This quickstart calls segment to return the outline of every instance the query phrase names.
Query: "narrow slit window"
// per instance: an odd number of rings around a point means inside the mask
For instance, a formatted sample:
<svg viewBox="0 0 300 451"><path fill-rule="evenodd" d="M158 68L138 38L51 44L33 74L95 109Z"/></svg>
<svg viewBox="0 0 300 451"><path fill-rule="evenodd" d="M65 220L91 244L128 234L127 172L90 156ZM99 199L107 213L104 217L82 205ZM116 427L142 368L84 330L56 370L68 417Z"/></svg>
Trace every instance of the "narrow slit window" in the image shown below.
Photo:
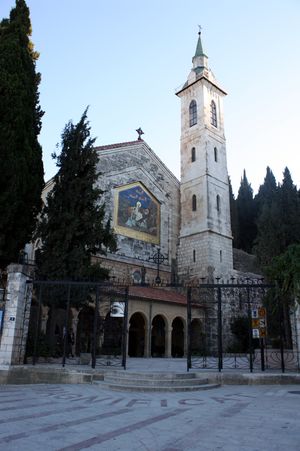
<svg viewBox="0 0 300 451"><path fill-rule="evenodd" d="M192 198L192 211L196 211L197 209L197 202L196 195L193 195Z"/></svg>
<svg viewBox="0 0 300 451"><path fill-rule="evenodd" d="M194 162L196 161L196 150L194 146L191 150L191 161Z"/></svg>
<svg viewBox="0 0 300 451"><path fill-rule="evenodd" d="M216 206L218 213L220 210L220 197L218 194L216 197Z"/></svg>
<svg viewBox="0 0 300 451"><path fill-rule="evenodd" d="M216 163L218 160L218 151L216 147L214 147L214 159Z"/></svg>
<svg viewBox="0 0 300 451"><path fill-rule="evenodd" d="M196 250L193 250L193 261L195 264L196 260Z"/></svg>

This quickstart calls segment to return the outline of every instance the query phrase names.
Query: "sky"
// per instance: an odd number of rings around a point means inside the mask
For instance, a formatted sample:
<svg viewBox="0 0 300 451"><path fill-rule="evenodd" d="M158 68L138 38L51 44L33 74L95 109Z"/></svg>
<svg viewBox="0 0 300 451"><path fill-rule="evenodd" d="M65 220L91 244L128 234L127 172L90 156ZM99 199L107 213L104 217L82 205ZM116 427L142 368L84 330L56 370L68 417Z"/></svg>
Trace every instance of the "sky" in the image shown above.
<svg viewBox="0 0 300 451"><path fill-rule="evenodd" d="M61 133L70 119L77 124L87 105L92 137L97 137L96 146L137 139L136 129L141 127L144 132L143 138L175 175L180 179L180 99L175 96L175 89L185 82L191 68L198 37L198 24L202 25L202 42L209 64L219 83L228 94L224 101L228 170L236 196L244 168L255 194L263 182L267 166L271 167L278 183L282 181L282 173L286 166L290 169L294 182L300 189L300 148L298 139L300 96L300 0L216 0L212 2L200 0L27 0L31 15L33 44L40 55L36 69L43 75L40 87L40 103L44 112L43 125L39 140L42 146L46 181L56 173L55 161L51 158L61 140ZM15 0L0 0L0 18L8 17L10 10L15 4Z"/></svg>

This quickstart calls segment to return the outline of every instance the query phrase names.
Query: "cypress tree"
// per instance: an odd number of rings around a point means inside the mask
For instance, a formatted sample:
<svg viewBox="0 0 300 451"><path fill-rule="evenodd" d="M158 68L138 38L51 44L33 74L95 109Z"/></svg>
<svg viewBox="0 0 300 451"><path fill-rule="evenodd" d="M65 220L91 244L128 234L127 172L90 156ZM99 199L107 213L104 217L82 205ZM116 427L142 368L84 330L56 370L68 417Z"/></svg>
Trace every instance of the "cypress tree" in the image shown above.
<svg viewBox="0 0 300 451"><path fill-rule="evenodd" d="M97 185L99 175L97 171L98 155L93 146L95 140L90 137L90 129L85 111L78 124L68 123L62 133L61 152L58 157L55 153L53 156L59 169L53 180L53 188L48 195L37 231L37 235L42 239L42 245L38 258L38 269L40 277L55 280L73 280L93 277L98 280L107 277L107 273L97 264L92 264L91 257L96 254L106 254L106 247L113 251L116 249L116 241L110 225L110 219L105 216L105 206L101 199L103 192Z"/></svg>
<svg viewBox="0 0 300 451"><path fill-rule="evenodd" d="M251 185L247 179L246 172L245 169L242 177L237 199L238 226L239 228L239 237L237 247L242 249L247 252L251 253L254 240L256 236L255 211L255 206L253 196L253 191Z"/></svg>
<svg viewBox="0 0 300 451"><path fill-rule="evenodd" d="M257 219L257 238L256 236L254 251L259 261L263 266L269 264L274 256L280 252L281 247L279 225L281 221L281 216L278 190L275 177L271 169L267 166L264 182L259 188L258 194L255 196L255 200Z"/></svg>
<svg viewBox="0 0 300 451"><path fill-rule="evenodd" d="M270 205L274 199L276 195L277 191L277 185L275 177L272 171L269 166L266 169L266 175L264 179L264 183L260 186L257 194L255 197L255 202L257 215L259 216L260 212L261 212L263 207L266 203Z"/></svg>
<svg viewBox="0 0 300 451"><path fill-rule="evenodd" d="M282 233L282 247L281 251L284 252L290 244L300 243L300 204L297 189L293 182L289 169L286 167L283 174L283 180L279 190L279 197L280 207L282 214L281 235Z"/></svg>
<svg viewBox="0 0 300 451"><path fill-rule="evenodd" d="M0 267L4 267L9 263L18 259L19 251L24 248L25 243L30 241L36 222L36 218L41 206L41 192L44 184L43 179L42 151L37 138L40 132L42 112L39 105L39 99L38 86L40 82L40 74L36 72L36 62L38 55L34 50L30 40L31 28L29 10L24 0L16 0L15 8L11 10L9 19L4 19L0 24L0 165L1 169L0 190Z"/></svg>

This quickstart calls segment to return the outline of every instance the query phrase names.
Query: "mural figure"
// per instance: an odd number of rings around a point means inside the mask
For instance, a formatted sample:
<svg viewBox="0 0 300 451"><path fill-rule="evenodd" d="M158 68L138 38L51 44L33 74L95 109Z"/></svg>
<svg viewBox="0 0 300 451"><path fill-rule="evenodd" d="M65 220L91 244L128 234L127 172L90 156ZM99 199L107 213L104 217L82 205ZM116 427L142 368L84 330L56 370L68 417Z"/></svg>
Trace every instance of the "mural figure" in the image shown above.
<svg viewBox="0 0 300 451"><path fill-rule="evenodd" d="M159 210L160 206L158 202L139 182L117 189L115 208L115 227L117 232L143 240L157 243L159 239L159 223L160 219ZM132 231L140 232L142 235L134 233Z"/></svg>

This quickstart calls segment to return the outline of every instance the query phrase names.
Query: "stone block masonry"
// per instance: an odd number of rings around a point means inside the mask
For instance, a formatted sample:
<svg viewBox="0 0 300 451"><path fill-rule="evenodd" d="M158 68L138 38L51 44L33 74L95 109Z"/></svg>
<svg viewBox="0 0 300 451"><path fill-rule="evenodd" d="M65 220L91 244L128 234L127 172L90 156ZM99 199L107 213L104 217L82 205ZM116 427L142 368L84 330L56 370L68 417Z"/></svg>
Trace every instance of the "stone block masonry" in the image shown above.
<svg viewBox="0 0 300 451"><path fill-rule="evenodd" d="M24 266L16 264L11 264L8 268L8 277L4 318L0 346L0 365L13 365L23 363L25 352L28 330L30 310L32 294L32 285L27 283L31 276Z"/></svg>

